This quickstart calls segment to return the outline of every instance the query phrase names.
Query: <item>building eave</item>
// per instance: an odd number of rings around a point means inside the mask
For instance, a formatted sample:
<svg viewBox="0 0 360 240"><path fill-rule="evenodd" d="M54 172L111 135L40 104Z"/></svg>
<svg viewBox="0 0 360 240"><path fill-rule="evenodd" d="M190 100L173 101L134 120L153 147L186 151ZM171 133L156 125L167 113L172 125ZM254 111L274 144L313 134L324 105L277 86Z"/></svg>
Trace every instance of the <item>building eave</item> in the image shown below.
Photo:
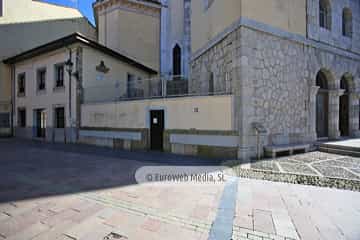
<svg viewBox="0 0 360 240"><path fill-rule="evenodd" d="M119 53L96 42L92 40L87 38L83 35L77 32L72 34L56 40L40 46L24 52L12 57L8 58L3 61L6 64L14 64L22 61L27 60L32 58L70 45L76 43L81 43L104 53L117 59L151 74L157 74L157 71L129 57Z"/></svg>

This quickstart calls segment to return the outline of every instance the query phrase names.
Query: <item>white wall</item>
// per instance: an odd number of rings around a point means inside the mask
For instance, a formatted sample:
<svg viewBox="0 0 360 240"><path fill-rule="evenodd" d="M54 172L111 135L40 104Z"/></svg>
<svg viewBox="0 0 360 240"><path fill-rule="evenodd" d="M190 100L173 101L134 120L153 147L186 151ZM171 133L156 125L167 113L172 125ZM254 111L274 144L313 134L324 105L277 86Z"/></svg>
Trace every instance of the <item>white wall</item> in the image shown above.
<svg viewBox="0 0 360 240"><path fill-rule="evenodd" d="M130 101L111 103L87 104L82 105L82 110L81 115L82 121L80 126L85 127L127 128L131 128L140 129L149 127L149 110L163 109L165 113L165 129L180 129L187 130L191 129L204 130L233 130L233 96L226 96L185 97L177 98L140 100L138 101Z"/></svg>
<svg viewBox="0 0 360 240"><path fill-rule="evenodd" d="M3 0L3 15L0 19L0 60L19 54L25 51L75 32L79 32L92 39L96 39L96 33L95 29L81 13L76 9L49 4L37 1L27 0ZM6 65L0 64L0 101L10 102L11 94L10 68Z"/></svg>
<svg viewBox="0 0 360 240"><path fill-rule="evenodd" d="M53 117L54 106L65 106L66 126L69 126L69 110L68 106L69 92L69 80L68 75L65 71L64 85L66 86L62 89L55 89L55 64L65 62L69 57L67 49L60 49L60 50L47 54L33 58L15 65L15 75L16 79L15 82L16 96L18 87L17 78L19 74L24 73L26 74L26 88L24 97L16 97L15 105L15 114L14 123L17 127L18 119L17 112L18 108L26 108L26 123L27 127L35 126L34 117L34 109L45 109L47 116L47 127L53 127L54 120ZM46 67L46 90L43 92L37 92L37 69ZM72 103L72 114L74 120L75 114L75 94L73 94ZM72 78L72 93L75 93L75 89L74 78ZM75 54L73 54L73 62L75 62ZM72 52L76 52L74 48Z"/></svg>

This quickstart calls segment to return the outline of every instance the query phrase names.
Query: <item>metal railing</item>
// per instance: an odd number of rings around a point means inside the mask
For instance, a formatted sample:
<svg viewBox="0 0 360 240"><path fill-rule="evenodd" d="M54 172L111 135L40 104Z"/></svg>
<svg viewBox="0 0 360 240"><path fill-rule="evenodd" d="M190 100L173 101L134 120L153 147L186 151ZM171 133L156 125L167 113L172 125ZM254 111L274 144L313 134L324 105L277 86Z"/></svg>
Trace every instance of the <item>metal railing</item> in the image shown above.
<svg viewBox="0 0 360 240"><path fill-rule="evenodd" d="M82 103L89 103L104 102L115 101L122 101L146 99L157 98L182 97L191 96L218 95L230 94L230 91L216 90L212 91L204 90L196 90L198 89L189 90L190 88L188 79L182 76L167 76L163 77L160 77L148 79L139 79L133 80L130 85L127 80L112 82L112 84L107 83L99 81L96 86L85 86L83 90L83 96Z"/></svg>

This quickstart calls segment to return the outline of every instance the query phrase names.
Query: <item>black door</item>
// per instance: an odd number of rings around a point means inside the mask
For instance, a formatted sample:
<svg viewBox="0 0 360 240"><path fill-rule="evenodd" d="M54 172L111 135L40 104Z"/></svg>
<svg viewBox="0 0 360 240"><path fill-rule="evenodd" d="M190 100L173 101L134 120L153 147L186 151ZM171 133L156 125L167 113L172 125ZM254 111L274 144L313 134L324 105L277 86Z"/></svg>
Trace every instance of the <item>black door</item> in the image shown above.
<svg viewBox="0 0 360 240"><path fill-rule="evenodd" d="M163 143L164 123L164 111L162 110L154 110L150 112L150 138L151 150L162 151L163 149Z"/></svg>
<svg viewBox="0 0 360 240"><path fill-rule="evenodd" d="M349 136L349 96L346 94L340 97L339 121L339 127L341 134L341 136Z"/></svg>
<svg viewBox="0 0 360 240"><path fill-rule="evenodd" d="M318 138L324 137L328 137L328 94L324 91L319 90L319 92L317 96L316 117L316 124L317 134Z"/></svg>
<svg viewBox="0 0 360 240"><path fill-rule="evenodd" d="M46 128L46 114L44 110L36 110L36 124L37 132L36 130L37 136L37 137L41 138L45 138Z"/></svg>

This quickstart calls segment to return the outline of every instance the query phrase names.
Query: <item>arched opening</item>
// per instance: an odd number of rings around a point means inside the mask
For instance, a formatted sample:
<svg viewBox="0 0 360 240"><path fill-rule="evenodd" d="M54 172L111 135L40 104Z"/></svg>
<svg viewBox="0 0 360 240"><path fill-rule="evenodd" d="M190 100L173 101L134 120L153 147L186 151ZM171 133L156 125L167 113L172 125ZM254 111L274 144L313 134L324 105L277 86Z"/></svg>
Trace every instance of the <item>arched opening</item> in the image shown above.
<svg viewBox="0 0 360 240"><path fill-rule="evenodd" d="M349 93L350 91L349 80L344 76L342 76L340 84L340 89L345 90L344 94L340 97L339 114L339 128L341 136L345 137L350 135L350 130L349 132L350 122L350 97Z"/></svg>
<svg viewBox="0 0 360 240"><path fill-rule="evenodd" d="M181 49L179 45L177 43L173 49L173 74L174 76L178 76L181 75Z"/></svg>
<svg viewBox="0 0 360 240"><path fill-rule="evenodd" d="M353 29L352 22L352 13L350 9L349 8L345 8L343 9L342 24L342 32L343 36L350 37L351 39L352 35L352 27Z"/></svg>
<svg viewBox="0 0 360 240"><path fill-rule="evenodd" d="M328 122L329 120L328 114L329 104L328 83L328 79L324 71L319 71L316 77L316 84L319 88L317 95L316 102L316 125L317 137L320 138L328 137L328 130L329 126Z"/></svg>
<svg viewBox="0 0 360 240"><path fill-rule="evenodd" d="M331 6L329 0L320 0L319 3L319 21L320 27L330 30L331 30L332 21L331 20Z"/></svg>

